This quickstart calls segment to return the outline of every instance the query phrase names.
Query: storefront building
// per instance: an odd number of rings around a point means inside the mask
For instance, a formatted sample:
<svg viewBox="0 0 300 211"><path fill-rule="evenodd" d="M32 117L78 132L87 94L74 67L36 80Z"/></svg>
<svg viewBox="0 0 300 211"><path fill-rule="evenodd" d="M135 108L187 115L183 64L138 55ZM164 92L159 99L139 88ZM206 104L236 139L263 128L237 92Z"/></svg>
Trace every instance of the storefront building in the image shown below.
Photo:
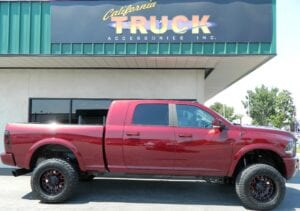
<svg viewBox="0 0 300 211"><path fill-rule="evenodd" d="M1 98L0 109L0 133L2 137L7 122L57 122L71 124L103 124L103 116L113 99L175 99L196 100L203 103L260 66L276 55L276 22L275 15L276 5L275 0L206 0L117 0L105 1L101 0L89 1L0 1L0 94ZM0 151L4 150L1 142Z"/></svg>

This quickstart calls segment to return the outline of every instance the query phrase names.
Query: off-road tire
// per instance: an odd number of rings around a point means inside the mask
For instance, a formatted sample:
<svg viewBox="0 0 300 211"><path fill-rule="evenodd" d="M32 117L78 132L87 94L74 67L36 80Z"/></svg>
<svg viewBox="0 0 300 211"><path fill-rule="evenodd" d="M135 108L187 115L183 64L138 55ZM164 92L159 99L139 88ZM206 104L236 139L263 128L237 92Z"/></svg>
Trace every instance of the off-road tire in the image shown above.
<svg viewBox="0 0 300 211"><path fill-rule="evenodd" d="M239 173L236 179L235 188L236 188L236 192L241 201L246 208L256 210L269 210L273 209L279 205L283 199L285 195L285 190L286 190L284 177L273 167L269 165L263 164L255 164L246 168ZM262 187L261 184L267 185L268 190L274 190L269 192L270 196L263 198L267 195L261 194L264 195L260 198L259 196L254 196L253 191L259 189L257 188ZM253 188L254 184L261 185ZM256 180L259 180L259 182L255 183Z"/></svg>
<svg viewBox="0 0 300 211"><path fill-rule="evenodd" d="M53 159L48 159L40 162L33 172L31 179L31 187L33 192L37 194L41 201L47 203L58 203L62 202L66 200L73 194L75 189L78 182L78 174L75 168L69 163L62 159L52 158ZM49 180L44 179L48 172L54 172L55 173L60 172L60 177L58 178L63 178L62 186L59 193L49 193L43 184ZM56 177L59 177L54 175L54 183Z"/></svg>

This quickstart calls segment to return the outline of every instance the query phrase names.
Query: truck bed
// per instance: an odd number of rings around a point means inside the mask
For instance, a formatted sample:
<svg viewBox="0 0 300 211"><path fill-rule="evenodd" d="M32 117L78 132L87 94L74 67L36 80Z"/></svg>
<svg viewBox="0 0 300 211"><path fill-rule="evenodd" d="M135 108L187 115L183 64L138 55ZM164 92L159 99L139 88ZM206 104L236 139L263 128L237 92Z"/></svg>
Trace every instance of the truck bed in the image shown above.
<svg viewBox="0 0 300 211"><path fill-rule="evenodd" d="M79 166L82 171L95 170L100 172L105 171L105 168L103 156L103 142L104 126L71 125L51 124L21 124L8 124L6 129L11 132L10 136L14 143L8 151L14 152L15 161L19 167L26 168L30 168L30 159L35 151L41 146L48 143L52 145L56 143L72 150L73 153L80 158Z"/></svg>

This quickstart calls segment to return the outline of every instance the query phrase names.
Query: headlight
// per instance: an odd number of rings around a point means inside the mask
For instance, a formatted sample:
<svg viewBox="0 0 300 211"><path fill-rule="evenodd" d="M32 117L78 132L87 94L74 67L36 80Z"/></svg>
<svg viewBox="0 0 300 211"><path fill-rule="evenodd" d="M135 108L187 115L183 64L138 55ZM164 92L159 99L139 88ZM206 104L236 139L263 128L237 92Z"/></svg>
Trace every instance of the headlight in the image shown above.
<svg viewBox="0 0 300 211"><path fill-rule="evenodd" d="M292 140L294 141L290 141L286 146L285 149L285 153L289 155L294 156L296 153L296 141Z"/></svg>

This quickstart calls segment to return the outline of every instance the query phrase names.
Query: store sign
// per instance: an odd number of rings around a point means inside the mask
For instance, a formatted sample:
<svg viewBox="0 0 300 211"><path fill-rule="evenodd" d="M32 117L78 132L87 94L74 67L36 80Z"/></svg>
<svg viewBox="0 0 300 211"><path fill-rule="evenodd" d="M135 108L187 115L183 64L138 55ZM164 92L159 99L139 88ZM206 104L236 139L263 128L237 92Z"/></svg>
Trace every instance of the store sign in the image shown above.
<svg viewBox="0 0 300 211"><path fill-rule="evenodd" d="M272 0L227 0L221 1L213 0L209 1L201 0L150 0L146 1L130 0L125 0L102 1L55 1L51 2L51 25L52 43L140 43L199 42L272 42Z"/></svg>

